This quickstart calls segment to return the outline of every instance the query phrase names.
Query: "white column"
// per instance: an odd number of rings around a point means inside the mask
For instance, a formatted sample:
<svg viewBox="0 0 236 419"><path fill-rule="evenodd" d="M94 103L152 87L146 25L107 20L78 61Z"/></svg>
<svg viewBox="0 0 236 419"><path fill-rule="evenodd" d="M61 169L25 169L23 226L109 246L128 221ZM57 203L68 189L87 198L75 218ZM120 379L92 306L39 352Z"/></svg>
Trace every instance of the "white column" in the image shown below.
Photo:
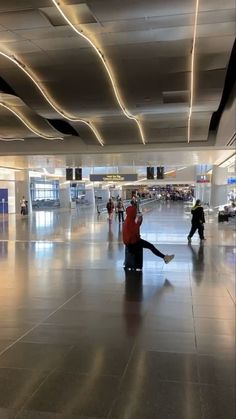
<svg viewBox="0 0 236 419"><path fill-rule="evenodd" d="M211 184L209 183L196 183L195 192L195 198L194 202L197 200L195 199L200 199L202 203L209 204L210 204L211 200Z"/></svg>
<svg viewBox="0 0 236 419"><path fill-rule="evenodd" d="M64 181L60 183L59 184L59 191L60 207L63 208L70 208L71 199L70 190L70 182L66 182Z"/></svg>
<svg viewBox="0 0 236 419"><path fill-rule="evenodd" d="M86 188L85 191L85 200L91 205L95 205L95 199L94 188L89 187L91 188Z"/></svg>
<svg viewBox="0 0 236 419"><path fill-rule="evenodd" d="M211 206L214 207L226 204L227 202L227 189L228 173L228 169L226 168L221 168L217 166L213 166L212 175L211 196Z"/></svg>
<svg viewBox="0 0 236 419"><path fill-rule="evenodd" d="M21 208L20 207L20 201L24 195L25 198L28 202L28 213L31 213L32 209L31 197L30 190L29 174L28 170L23 170L19 172L16 172L15 189L15 211L16 213L20 213Z"/></svg>

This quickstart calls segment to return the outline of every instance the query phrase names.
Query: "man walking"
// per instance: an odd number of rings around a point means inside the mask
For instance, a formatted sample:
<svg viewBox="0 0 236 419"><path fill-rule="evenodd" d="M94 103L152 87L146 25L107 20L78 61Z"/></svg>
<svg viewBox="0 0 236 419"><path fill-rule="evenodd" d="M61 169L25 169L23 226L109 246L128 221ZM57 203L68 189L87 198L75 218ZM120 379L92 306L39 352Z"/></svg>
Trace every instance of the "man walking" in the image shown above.
<svg viewBox="0 0 236 419"><path fill-rule="evenodd" d="M191 243L191 239L197 229L201 241L203 241L205 240L204 235L204 227L205 219L203 207L202 207L200 199L199 198L196 202L195 206L193 207L191 211L192 217L192 225L191 229L187 238L189 243Z"/></svg>

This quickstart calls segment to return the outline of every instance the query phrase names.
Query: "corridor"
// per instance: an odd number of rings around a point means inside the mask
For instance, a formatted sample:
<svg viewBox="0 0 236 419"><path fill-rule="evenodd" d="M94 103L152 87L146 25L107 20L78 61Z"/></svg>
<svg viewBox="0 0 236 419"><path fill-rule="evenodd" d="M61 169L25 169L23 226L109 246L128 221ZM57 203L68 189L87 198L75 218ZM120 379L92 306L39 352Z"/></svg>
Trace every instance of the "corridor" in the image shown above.
<svg viewBox="0 0 236 419"><path fill-rule="evenodd" d="M143 272L127 272L123 271L124 249L122 241L122 228L115 218L110 226L104 213L99 216L88 209L65 211L39 211L25 217L11 215L0 218L0 419L235 419L235 411L235 226L234 222L219 224L213 215L206 213L205 243L201 246L196 232L191 244L186 243L190 225L190 217L180 202L169 204L155 203L150 209L144 209L144 219L141 229L142 237L156 245L163 253L175 254L175 258L168 266L145 249Z"/></svg>

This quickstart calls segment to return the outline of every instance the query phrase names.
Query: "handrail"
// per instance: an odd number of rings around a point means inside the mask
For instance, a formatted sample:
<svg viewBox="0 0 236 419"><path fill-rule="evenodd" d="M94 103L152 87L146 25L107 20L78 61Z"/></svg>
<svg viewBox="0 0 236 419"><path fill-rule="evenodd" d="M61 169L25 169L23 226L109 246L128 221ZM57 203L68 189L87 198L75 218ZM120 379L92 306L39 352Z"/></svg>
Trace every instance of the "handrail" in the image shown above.
<svg viewBox="0 0 236 419"><path fill-rule="evenodd" d="M138 204L139 209L143 207L144 205L152 203L157 201L157 199L155 198L147 198L145 199L141 199L139 203ZM106 206L107 202L104 202L96 205L98 215L107 211L107 210ZM130 205L131 205L130 200L129 198L128 200L124 200L122 201L124 205L125 209Z"/></svg>

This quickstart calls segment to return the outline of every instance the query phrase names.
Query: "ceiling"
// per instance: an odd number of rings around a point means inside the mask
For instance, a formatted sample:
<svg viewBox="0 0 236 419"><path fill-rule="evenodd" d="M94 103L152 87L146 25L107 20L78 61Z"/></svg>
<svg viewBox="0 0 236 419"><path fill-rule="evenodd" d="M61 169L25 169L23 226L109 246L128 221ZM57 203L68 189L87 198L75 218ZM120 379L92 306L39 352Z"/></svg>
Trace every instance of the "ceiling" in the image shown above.
<svg viewBox="0 0 236 419"><path fill-rule="evenodd" d="M57 2L53 0L0 0L0 74L3 86L0 91L0 155L63 154L64 164L77 154L103 154L106 162L113 153L133 152L136 159L147 163L156 149L176 149L187 150L184 159L181 151L169 159L179 158L179 164L186 164L181 160L199 161L200 151L197 159L189 150L215 146L209 134L209 127L212 115L218 108L221 100L227 68L235 37L235 0L200 0L198 11L195 0L121 0L61 0ZM132 161L130 154L125 160ZM191 75L194 83L191 89Z"/></svg>
<svg viewBox="0 0 236 419"><path fill-rule="evenodd" d="M209 149L207 150L190 151L183 152L182 150L162 151L155 153L146 151L142 153L138 152L114 153L77 154L59 155L46 155L16 156L0 156L0 169L3 167L19 169L25 169L40 170L44 168L50 170L68 167L85 167L89 168L100 167L113 167L115 173L117 168L124 173L129 173L133 169L136 173L137 167L154 166L169 166L176 167L197 165L201 164L210 165L218 165L225 161L232 156L232 150L219 150Z"/></svg>

